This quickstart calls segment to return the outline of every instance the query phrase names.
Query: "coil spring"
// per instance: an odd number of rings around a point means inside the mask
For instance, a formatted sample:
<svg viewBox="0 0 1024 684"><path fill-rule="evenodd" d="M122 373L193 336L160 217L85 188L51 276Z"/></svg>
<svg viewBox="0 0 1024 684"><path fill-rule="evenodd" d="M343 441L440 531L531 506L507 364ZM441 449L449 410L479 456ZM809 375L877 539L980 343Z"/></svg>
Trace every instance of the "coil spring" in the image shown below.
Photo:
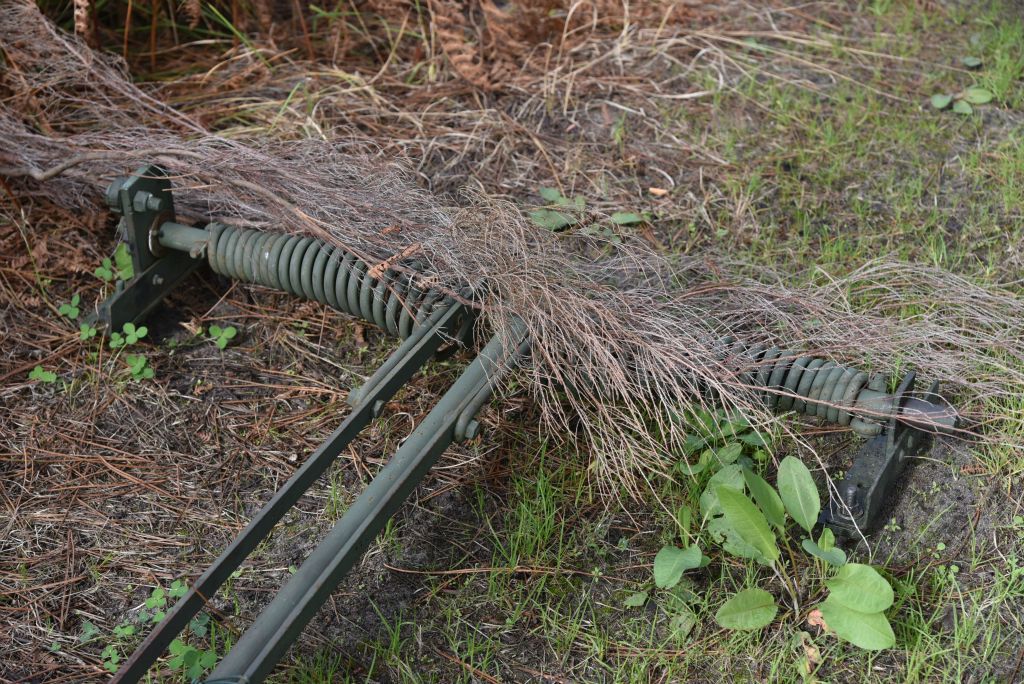
<svg viewBox="0 0 1024 684"><path fill-rule="evenodd" d="M207 258L212 269L218 274L280 290L328 305L340 311L362 318L403 339L407 338L446 297L439 289L417 287L408 273L389 269L379 277L373 277L366 262L347 251L324 243L314 238L244 229L217 223L207 225L210 236L207 248Z"/></svg>
<svg viewBox="0 0 1024 684"><path fill-rule="evenodd" d="M792 411L818 417L843 426L853 425L854 429L865 435L876 434L881 431L881 425L860 419L847 409L855 406L861 393L866 389L878 394L885 391L885 378L879 375L871 376L866 372L840 365L832 361L796 350L760 344L749 346L730 336L719 341L716 347L717 357L729 366L752 366L739 377L746 386L759 389L768 408L784 411Z"/></svg>

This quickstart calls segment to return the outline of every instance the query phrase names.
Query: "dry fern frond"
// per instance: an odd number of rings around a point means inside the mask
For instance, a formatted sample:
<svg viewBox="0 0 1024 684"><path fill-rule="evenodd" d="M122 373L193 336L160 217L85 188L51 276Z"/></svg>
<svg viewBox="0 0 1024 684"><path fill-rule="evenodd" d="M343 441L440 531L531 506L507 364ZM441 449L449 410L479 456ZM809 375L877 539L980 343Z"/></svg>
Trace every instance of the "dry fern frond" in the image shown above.
<svg viewBox="0 0 1024 684"><path fill-rule="evenodd" d="M75 33L83 38L88 45L95 47L95 39L94 26L92 18L92 0L74 0L74 27Z"/></svg>
<svg viewBox="0 0 1024 684"><path fill-rule="evenodd" d="M440 44L454 71L465 80L475 86L486 90L492 86L486 70L483 65L479 46L471 43L468 35L470 26L466 16L467 3L454 0L430 0L429 4L432 20L432 26Z"/></svg>
<svg viewBox="0 0 1024 684"><path fill-rule="evenodd" d="M185 0L182 6L182 11L186 19L189 28L195 28L198 26L202 16L201 0Z"/></svg>

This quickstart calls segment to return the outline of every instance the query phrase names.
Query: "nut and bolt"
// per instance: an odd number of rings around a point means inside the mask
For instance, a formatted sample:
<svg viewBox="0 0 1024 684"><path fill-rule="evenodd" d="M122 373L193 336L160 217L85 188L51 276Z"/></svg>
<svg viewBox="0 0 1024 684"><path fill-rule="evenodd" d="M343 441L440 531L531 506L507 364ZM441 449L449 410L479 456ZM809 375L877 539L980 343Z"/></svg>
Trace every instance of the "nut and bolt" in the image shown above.
<svg viewBox="0 0 1024 684"><path fill-rule="evenodd" d="M153 211L160 211L163 206L164 202L162 197L156 196L147 191L140 191L134 195L132 203L133 208L136 212Z"/></svg>

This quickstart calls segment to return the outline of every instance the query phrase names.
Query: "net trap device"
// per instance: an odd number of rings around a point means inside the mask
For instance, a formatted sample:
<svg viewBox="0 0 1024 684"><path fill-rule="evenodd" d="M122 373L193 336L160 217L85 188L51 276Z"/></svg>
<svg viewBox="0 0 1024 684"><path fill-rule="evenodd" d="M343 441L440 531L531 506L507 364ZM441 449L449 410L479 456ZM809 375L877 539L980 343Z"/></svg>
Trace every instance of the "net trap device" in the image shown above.
<svg viewBox="0 0 1024 684"><path fill-rule="evenodd" d="M453 296L416 278L414 263L392 265L380 272L353 253L311 237L240 228L214 221L198 226L176 223L171 180L158 166L146 166L112 183L107 192L108 205L120 216L119 231L133 259L134 275L100 305L97 318L111 330L142 321L191 273L204 264L216 274L311 299L372 324L401 340L394 352L364 384L347 395L352 410L332 434L311 454L150 632L111 680L120 683L137 683L231 575L361 431L379 415L385 403L431 359L459 345L471 346L476 313L468 296ZM530 342L524 325L515 323L478 345L475 357L272 599L205 681L255 684L264 680L381 530L452 443L477 437L480 427L475 415L491 398L503 376L530 358ZM837 485L821 521L840 532L857 533L873 529L907 461L928 449L933 434L957 432L959 416L932 388L915 394L913 372L904 377L892 392L887 378L840 365L828 359L778 347L750 346L728 337L716 344L719 360L744 368L742 379L761 394L771 409L801 413L850 428L866 439L850 469Z"/></svg>

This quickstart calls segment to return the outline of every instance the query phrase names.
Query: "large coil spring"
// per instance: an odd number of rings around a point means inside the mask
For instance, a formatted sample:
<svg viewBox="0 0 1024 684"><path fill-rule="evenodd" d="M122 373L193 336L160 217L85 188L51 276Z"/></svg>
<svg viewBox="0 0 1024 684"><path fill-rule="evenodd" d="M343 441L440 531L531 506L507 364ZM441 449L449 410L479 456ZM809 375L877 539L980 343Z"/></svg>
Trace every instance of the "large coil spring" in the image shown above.
<svg viewBox="0 0 1024 684"><path fill-rule="evenodd" d="M212 222L207 226L210 236L207 246L207 258L212 269L218 274L280 290L328 305L340 311L362 318L403 339L407 338L446 297L438 288L419 288L408 273L390 269L375 278L367 263L350 252L324 243L314 238L244 229Z"/></svg>
<svg viewBox="0 0 1024 684"><path fill-rule="evenodd" d="M882 429L880 424L863 420L849 410L857 405L866 389L872 396L884 392L887 380L881 375L870 376L867 372L843 366L827 359L797 350L759 344L750 346L732 337L725 337L716 344L717 357L729 367L745 368L739 379L746 386L760 392L768 408L780 411L793 411L820 418L844 426L852 425L856 431L865 434L876 434Z"/></svg>

